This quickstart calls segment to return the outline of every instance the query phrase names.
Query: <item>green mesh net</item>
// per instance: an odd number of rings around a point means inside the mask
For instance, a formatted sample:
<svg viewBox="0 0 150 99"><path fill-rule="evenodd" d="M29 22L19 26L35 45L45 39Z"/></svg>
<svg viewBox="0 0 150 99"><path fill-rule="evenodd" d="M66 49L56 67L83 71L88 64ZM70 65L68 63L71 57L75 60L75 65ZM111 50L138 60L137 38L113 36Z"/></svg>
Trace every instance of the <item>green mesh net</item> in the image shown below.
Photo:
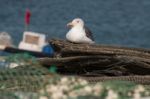
<svg viewBox="0 0 150 99"><path fill-rule="evenodd" d="M30 55L31 54L25 53L21 53L23 54L13 54L5 58L6 61L9 62L14 62L18 64L22 63L26 63L27 65L27 63L32 64L37 64L36 58L35 57Z"/></svg>
<svg viewBox="0 0 150 99"><path fill-rule="evenodd" d="M113 99L129 99L133 97L136 97L136 94L140 94L139 96L143 97L147 97L150 96L150 90L148 90L149 86L143 86L132 83L120 81L115 81L100 83L92 84L83 79L76 77L68 77L59 75L55 73L56 68L57 69L55 65L52 66L52 68L47 68L41 65L36 60L36 58L28 54L24 53L22 54L14 54L9 56L5 58L5 62L8 63L15 63L19 65L14 68L10 68L0 69L0 99L112 99L110 98L108 97L114 97Z"/></svg>

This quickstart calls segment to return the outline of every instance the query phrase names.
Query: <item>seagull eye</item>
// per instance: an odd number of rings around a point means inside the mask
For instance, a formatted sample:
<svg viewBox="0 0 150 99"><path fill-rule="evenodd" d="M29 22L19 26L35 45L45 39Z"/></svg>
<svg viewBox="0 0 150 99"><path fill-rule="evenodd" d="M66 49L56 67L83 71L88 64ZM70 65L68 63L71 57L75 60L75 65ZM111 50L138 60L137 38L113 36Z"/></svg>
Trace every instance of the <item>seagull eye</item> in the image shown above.
<svg viewBox="0 0 150 99"><path fill-rule="evenodd" d="M78 24L80 21L77 21Z"/></svg>

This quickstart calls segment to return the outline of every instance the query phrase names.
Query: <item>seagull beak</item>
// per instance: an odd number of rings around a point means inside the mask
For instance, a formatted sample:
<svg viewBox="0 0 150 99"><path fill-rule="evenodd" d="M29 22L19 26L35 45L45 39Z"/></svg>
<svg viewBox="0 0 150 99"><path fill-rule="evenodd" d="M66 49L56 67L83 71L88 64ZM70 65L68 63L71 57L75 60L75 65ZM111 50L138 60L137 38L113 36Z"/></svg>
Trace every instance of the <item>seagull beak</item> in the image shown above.
<svg viewBox="0 0 150 99"><path fill-rule="evenodd" d="M67 24L67 27L71 28L75 25L71 22Z"/></svg>

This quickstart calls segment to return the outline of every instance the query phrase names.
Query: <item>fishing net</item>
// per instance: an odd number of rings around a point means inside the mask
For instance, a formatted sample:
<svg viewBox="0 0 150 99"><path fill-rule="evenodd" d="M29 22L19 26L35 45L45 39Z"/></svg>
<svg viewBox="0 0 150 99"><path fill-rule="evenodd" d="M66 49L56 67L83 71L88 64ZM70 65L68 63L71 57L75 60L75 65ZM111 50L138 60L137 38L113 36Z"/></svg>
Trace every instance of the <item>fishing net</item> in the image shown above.
<svg viewBox="0 0 150 99"><path fill-rule="evenodd" d="M14 54L4 58L3 63L4 64L0 64L1 67L5 67L0 69L0 99L94 99L100 99L98 98L105 99L110 99L110 97L115 97L112 99L127 99L133 97L137 98L137 93L139 97L145 97L150 96L150 90L147 88L150 88L149 85L145 86L140 85L133 83L121 81L115 81L99 83L90 83L86 80L79 77L65 76L58 75L55 70L56 70L55 64L54 66L53 64L51 68L47 68L41 65L40 64L36 59L36 58L26 53L22 53L24 54ZM13 65L11 63L17 64L17 65L13 67L9 65Z"/></svg>

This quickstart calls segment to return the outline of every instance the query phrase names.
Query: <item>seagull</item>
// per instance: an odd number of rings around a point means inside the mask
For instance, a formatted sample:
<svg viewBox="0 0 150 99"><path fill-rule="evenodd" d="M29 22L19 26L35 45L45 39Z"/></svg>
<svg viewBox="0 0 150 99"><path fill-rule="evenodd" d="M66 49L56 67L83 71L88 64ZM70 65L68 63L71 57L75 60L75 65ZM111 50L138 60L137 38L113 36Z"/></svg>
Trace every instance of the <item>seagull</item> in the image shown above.
<svg viewBox="0 0 150 99"><path fill-rule="evenodd" d="M69 31L66 35L66 39L71 42L76 43L86 43L91 44L95 43L93 38L92 33L84 24L84 21L80 18L75 18L73 21L67 24L68 27L71 28Z"/></svg>

